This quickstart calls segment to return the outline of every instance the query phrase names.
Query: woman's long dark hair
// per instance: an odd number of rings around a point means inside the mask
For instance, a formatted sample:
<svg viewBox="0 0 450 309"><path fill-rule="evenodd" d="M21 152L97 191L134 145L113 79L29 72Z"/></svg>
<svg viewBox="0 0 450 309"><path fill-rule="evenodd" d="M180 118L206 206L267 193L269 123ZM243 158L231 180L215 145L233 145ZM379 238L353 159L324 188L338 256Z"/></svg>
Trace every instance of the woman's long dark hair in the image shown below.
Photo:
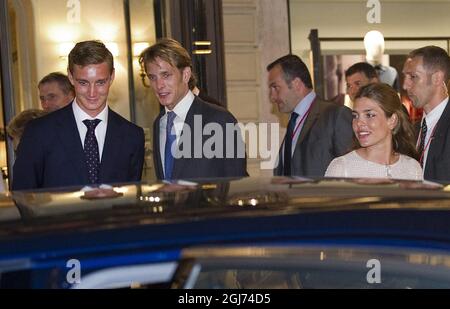
<svg viewBox="0 0 450 309"><path fill-rule="evenodd" d="M418 153L417 153L414 141L414 134L413 127L405 110L402 106L399 96L395 90L387 84L379 83L372 83L361 88L355 98L355 100L359 98L367 98L376 102L384 112L387 118L389 118L394 114L396 114L398 119L396 127L392 130L393 138L393 148L396 152L418 159ZM359 149L361 146L357 143Z"/></svg>

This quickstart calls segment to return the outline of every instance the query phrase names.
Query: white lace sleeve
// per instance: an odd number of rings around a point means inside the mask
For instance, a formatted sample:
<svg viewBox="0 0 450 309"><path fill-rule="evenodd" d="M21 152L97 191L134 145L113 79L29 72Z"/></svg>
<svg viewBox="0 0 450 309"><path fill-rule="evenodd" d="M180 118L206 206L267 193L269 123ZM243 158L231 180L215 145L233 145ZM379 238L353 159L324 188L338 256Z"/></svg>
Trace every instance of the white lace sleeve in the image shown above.
<svg viewBox="0 0 450 309"><path fill-rule="evenodd" d="M338 157L333 160L329 165L325 173L325 177L344 177L346 176L345 169L345 161L343 157Z"/></svg>

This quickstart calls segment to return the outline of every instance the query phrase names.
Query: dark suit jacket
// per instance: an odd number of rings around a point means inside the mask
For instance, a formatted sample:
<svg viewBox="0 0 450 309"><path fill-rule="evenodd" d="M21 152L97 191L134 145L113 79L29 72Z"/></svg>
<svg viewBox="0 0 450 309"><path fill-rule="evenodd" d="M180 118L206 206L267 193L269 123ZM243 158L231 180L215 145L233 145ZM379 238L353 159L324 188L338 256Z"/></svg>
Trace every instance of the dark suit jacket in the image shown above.
<svg viewBox="0 0 450 309"><path fill-rule="evenodd" d="M427 159L424 174L424 179L444 183L450 183L450 101L448 103L436 125L433 140L430 142ZM417 126L416 124L416 129L417 137L420 130L420 120Z"/></svg>
<svg viewBox="0 0 450 309"><path fill-rule="evenodd" d="M83 147L73 113L72 104L30 122L27 126L18 147L16 160L14 164L12 190L18 190L67 186L82 186L88 184L88 176ZM108 121L100 168L99 183L111 183L137 181L141 179L144 156L144 136L143 129L131 123L108 108Z"/></svg>
<svg viewBox="0 0 450 309"><path fill-rule="evenodd" d="M203 91L201 90L198 95L199 98L208 103L209 103L220 106L224 108L225 108L223 104L214 98L208 95Z"/></svg>
<svg viewBox="0 0 450 309"><path fill-rule="evenodd" d="M293 176L319 177L324 176L326 170L330 162L336 157L343 155L351 150L353 133L352 126L352 116L351 111L348 107L321 100L316 97L310 112L306 119L296 144L291 163L291 170ZM279 163L274 172L275 175L283 175L283 169L282 154L284 144L282 144L279 154Z"/></svg>
<svg viewBox="0 0 450 309"><path fill-rule="evenodd" d="M222 177L236 177L247 176L245 154L243 158L236 156L236 151L234 152L235 156L231 158L226 158L226 149L233 147L235 150L239 142L243 148L243 142L238 133L234 134L234 143L226 143L225 136L226 138L226 123L235 124L237 122L233 115L226 110L218 106L205 102L196 96L186 116L185 125L180 137L180 149L181 153L187 149L183 148L190 146L190 157L175 158L174 162L172 178L177 179L211 178ZM212 138L212 135L200 135L207 123L215 123L219 124L223 132L223 144L224 158L209 158L205 157L202 149L208 139ZM156 176L159 180L164 178L160 149L159 125L161 117L165 114L163 110L155 120L154 125L153 135L154 163ZM202 116L202 126L194 129L194 116ZM194 157L195 148L201 151L201 157L197 158ZM181 140L191 141L188 146L181 143ZM187 125L191 130L186 129Z"/></svg>

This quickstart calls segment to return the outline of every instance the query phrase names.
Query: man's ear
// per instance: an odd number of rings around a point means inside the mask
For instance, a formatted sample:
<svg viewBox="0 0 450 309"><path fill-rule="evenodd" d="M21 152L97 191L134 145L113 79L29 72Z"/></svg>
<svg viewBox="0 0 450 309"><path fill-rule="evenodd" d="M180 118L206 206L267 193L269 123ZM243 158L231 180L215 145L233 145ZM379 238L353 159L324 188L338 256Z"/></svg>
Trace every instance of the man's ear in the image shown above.
<svg viewBox="0 0 450 309"><path fill-rule="evenodd" d="M192 72L190 67L185 67L182 72L182 74L183 82L188 83L191 77L192 73Z"/></svg>
<svg viewBox="0 0 450 309"><path fill-rule="evenodd" d="M69 69L67 69L67 75L69 79L69 80L74 87L74 82L73 77Z"/></svg>
<svg viewBox="0 0 450 309"><path fill-rule="evenodd" d="M299 77L295 77L292 81L291 84L293 89L297 91L298 91L302 90L305 86L301 79Z"/></svg>
<svg viewBox="0 0 450 309"><path fill-rule="evenodd" d="M437 71L433 73L431 77L432 79L432 83L435 85L442 85L442 84L444 81L444 72L440 71Z"/></svg>
<svg viewBox="0 0 450 309"><path fill-rule="evenodd" d="M112 84L113 80L114 82L115 76L115 70L114 67L110 76L110 84Z"/></svg>

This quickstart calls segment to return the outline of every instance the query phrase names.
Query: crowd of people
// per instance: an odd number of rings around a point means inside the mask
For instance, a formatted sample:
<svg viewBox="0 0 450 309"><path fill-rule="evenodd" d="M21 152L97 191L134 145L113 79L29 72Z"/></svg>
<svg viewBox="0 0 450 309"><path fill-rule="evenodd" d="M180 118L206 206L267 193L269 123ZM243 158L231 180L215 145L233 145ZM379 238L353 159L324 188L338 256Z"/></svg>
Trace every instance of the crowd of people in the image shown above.
<svg viewBox="0 0 450 309"><path fill-rule="evenodd" d="M346 72L347 92L353 103L352 108L323 100L314 92L311 76L305 63L297 56L291 54L278 58L267 66L270 101L283 113L289 114L289 121L284 139L281 143L274 175L281 176L328 177L367 177L450 182L450 108L447 87L450 75L450 58L445 50L434 46L427 46L411 51L403 67L404 87L415 108L424 109L423 117L419 123L413 124L395 89L379 80L376 70L371 64L362 62L352 65ZM39 95L43 110L27 110L15 117L8 127L8 132L15 142L16 158L13 170L12 190L16 190L129 182L141 180L144 157L144 130L123 118L108 107L107 99L115 74L113 55L101 41L84 41L76 44L68 56L68 75L52 72L39 82ZM185 48L176 40L163 38L142 52L139 61L162 108L153 125L153 155L156 177L161 180L227 177L243 177L248 175L244 142L239 130L228 130L229 125L236 127L237 119L218 102L201 94L196 86L191 57ZM205 135L197 135L195 125L200 125L200 132L210 132ZM212 133L218 130L224 132L211 139ZM204 153L206 149L211 149L211 153Z"/></svg>

